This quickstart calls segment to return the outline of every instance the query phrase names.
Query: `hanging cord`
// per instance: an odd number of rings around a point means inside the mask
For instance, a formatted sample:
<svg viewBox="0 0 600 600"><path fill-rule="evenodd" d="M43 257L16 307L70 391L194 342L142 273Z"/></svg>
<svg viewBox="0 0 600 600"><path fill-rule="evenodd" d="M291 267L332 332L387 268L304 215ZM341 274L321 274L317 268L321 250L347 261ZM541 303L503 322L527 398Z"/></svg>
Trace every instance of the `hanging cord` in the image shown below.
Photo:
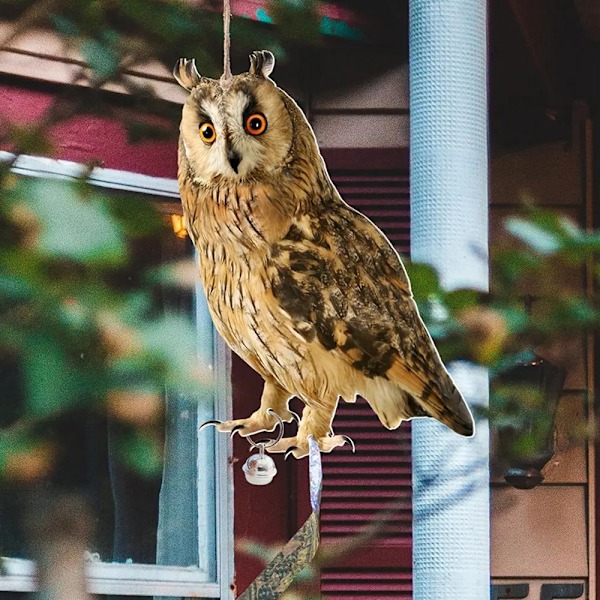
<svg viewBox="0 0 600 600"><path fill-rule="evenodd" d="M220 84L222 88L227 89L231 86L232 80L232 76L230 60L230 48L231 44L230 37L230 23L231 19L230 0L223 0L223 13L224 35L224 63L223 74L220 79Z"/></svg>

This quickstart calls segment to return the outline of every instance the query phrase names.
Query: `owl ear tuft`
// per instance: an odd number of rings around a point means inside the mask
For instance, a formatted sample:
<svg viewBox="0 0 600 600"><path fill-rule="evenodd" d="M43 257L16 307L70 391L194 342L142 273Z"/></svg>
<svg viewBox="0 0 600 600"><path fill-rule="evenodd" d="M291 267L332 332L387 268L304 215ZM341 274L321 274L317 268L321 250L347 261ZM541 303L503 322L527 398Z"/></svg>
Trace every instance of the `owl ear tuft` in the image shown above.
<svg viewBox="0 0 600 600"><path fill-rule="evenodd" d="M196 67L195 59L189 60L181 57L177 62L173 70L173 76L182 87L188 90L191 90L200 83L201 77Z"/></svg>
<svg viewBox="0 0 600 600"><path fill-rule="evenodd" d="M261 51L255 51L250 54L250 67L249 71L250 75L261 76L265 78L269 77L273 70L275 65L275 56L269 51L263 50Z"/></svg>

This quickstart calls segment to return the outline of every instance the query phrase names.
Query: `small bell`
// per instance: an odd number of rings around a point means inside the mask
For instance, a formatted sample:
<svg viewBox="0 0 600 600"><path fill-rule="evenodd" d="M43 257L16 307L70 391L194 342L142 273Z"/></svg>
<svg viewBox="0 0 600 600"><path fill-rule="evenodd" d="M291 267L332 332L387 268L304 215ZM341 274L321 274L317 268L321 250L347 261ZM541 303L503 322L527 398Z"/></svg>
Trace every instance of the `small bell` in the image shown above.
<svg viewBox="0 0 600 600"><path fill-rule="evenodd" d="M282 438L284 430L284 425L283 421L276 412L269 408L267 412L275 417L279 431L276 439L264 440L256 443L249 434L245 436L251 447L258 449L258 454L253 454L247 459L242 468L247 481L251 484L260 486L269 484L273 479L277 473L275 463L271 457L265 454L265 449L278 443ZM200 430L209 425L218 426L222 421L214 420L204 422L200 427ZM292 413L298 422L300 421L298 416ZM233 435L237 429L233 428L231 435Z"/></svg>
<svg viewBox="0 0 600 600"><path fill-rule="evenodd" d="M251 455L246 461L242 468L247 481L251 484L260 486L269 484L277 474L277 470L273 459L264 453L265 447L264 443L257 444L260 453Z"/></svg>

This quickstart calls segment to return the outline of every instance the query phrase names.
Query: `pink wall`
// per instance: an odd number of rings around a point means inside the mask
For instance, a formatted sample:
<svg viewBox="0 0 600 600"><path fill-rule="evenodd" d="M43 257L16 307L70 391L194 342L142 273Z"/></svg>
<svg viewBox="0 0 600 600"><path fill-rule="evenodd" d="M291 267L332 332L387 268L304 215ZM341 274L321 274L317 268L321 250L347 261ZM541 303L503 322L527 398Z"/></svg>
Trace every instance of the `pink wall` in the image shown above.
<svg viewBox="0 0 600 600"><path fill-rule="evenodd" d="M126 132L123 122L113 118L90 115L78 115L53 128L50 135L56 149L53 157L84 163L96 160L102 167L126 170L155 176L175 178L177 166L176 161L177 149L176 130L172 140L160 141L149 141L133 144L128 143ZM55 96L52 92L22 88L0 83L0 128L10 125L22 126L35 123L42 119L52 104ZM122 110L123 118L127 119L128 111ZM0 149L13 150L4 144ZM153 122L158 123L157 119L153 117Z"/></svg>

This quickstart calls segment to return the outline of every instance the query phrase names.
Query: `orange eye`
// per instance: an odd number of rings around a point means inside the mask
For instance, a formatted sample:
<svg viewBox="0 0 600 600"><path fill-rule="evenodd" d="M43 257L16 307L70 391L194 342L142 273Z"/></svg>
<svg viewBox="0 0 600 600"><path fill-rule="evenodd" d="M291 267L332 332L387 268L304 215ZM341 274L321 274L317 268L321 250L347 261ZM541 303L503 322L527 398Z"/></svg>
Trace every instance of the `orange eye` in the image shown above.
<svg viewBox="0 0 600 600"><path fill-rule="evenodd" d="M207 144L211 144L215 141L216 137L216 131L211 122L205 122L200 125L199 130L201 139Z"/></svg>
<svg viewBox="0 0 600 600"><path fill-rule="evenodd" d="M267 121L265 116L261 113L254 113L247 118L245 122L245 128L247 132L252 135L256 136L260 135L266 131L267 127Z"/></svg>

